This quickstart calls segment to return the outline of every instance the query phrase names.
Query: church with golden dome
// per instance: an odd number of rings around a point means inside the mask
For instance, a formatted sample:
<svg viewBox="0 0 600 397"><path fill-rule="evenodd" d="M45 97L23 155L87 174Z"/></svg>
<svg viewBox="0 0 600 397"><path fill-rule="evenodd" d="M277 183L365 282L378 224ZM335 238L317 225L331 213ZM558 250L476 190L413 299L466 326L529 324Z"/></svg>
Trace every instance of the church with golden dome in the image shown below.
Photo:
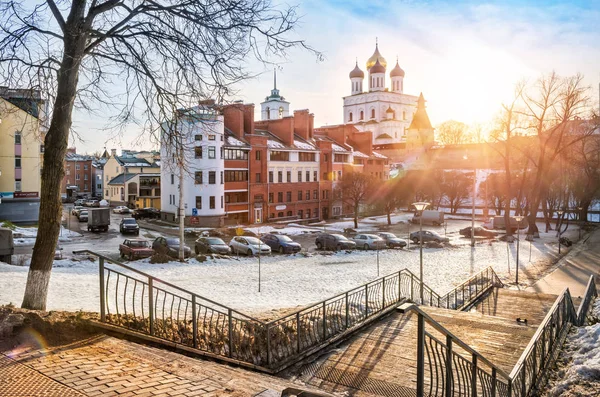
<svg viewBox="0 0 600 397"><path fill-rule="evenodd" d="M393 154L395 149L403 151L420 148L433 143L433 130L425 109L425 100L422 94L418 96L404 94L404 85L405 71L401 68L397 58L395 66L387 73L388 63L379 50L378 43L376 43L375 51L366 63L366 76L357 63L349 75L351 83L351 95L343 97L343 110L344 124L351 124L361 131L371 131L373 135L373 149L385 150L386 155ZM368 78L365 85L365 76Z"/></svg>

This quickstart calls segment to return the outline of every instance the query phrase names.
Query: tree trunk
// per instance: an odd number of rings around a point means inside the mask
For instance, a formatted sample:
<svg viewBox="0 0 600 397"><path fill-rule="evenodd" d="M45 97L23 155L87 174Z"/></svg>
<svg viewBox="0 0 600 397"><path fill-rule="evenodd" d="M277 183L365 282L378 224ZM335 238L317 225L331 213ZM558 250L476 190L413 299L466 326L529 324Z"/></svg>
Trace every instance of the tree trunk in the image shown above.
<svg viewBox="0 0 600 397"><path fill-rule="evenodd" d="M72 111L76 95L79 70L84 51L87 35L83 33L83 17L86 4L82 1L73 3L65 28L64 39L64 53L58 75L57 91L53 109L51 123L44 142L45 146L41 183L38 231L26 284L22 307L27 309L46 310L47 294L56 246L60 230L60 224L62 216L62 206L60 198L61 183L64 175L64 166L63 162L68 144L68 137L72 121Z"/></svg>
<svg viewBox="0 0 600 397"><path fill-rule="evenodd" d="M354 210L354 228L357 229L358 227L358 214L359 208L358 210L358 205L355 205Z"/></svg>
<svg viewBox="0 0 600 397"><path fill-rule="evenodd" d="M393 224L391 222L391 213L389 210L387 213L387 224L389 225Z"/></svg>

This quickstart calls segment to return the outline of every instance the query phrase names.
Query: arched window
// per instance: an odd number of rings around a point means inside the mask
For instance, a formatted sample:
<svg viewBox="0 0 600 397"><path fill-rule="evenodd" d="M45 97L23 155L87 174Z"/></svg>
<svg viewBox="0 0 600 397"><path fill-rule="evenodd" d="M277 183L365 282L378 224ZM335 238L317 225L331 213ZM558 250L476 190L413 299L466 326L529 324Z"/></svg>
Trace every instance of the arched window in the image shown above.
<svg viewBox="0 0 600 397"><path fill-rule="evenodd" d="M360 113L360 120L363 120L364 118L364 111L361 110Z"/></svg>
<svg viewBox="0 0 600 397"><path fill-rule="evenodd" d="M403 120L406 120L406 113L407 112L403 111Z"/></svg>
<svg viewBox="0 0 600 397"><path fill-rule="evenodd" d="M371 109L371 118L374 119L375 117L375 109Z"/></svg>
<svg viewBox="0 0 600 397"><path fill-rule="evenodd" d="M268 106L266 109L266 118L269 119L270 119L270 109Z"/></svg>
<svg viewBox="0 0 600 397"><path fill-rule="evenodd" d="M353 115L351 111L349 114L349 119L348 119L350 122L353 121Z"/></svg>
<svg viewBox="0 0 600 397"><path fill-rule="evenodd" d="M279 117L280 119L283 118L284 109L283 107L279 107Z"/></svg>

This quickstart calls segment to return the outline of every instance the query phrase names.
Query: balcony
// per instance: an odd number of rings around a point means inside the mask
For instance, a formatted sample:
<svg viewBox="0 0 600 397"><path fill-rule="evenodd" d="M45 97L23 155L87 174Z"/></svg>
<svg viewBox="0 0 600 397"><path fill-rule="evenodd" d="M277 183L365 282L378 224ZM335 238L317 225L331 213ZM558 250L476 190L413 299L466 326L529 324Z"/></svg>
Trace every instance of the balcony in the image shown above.
<svg viewBox="0 0 600 397"><path fill-rule="evenodd" d="M228 213L233 212L248 211L248 204L247 202L245 203L226 203L225 206L225 211Z"/></svg>

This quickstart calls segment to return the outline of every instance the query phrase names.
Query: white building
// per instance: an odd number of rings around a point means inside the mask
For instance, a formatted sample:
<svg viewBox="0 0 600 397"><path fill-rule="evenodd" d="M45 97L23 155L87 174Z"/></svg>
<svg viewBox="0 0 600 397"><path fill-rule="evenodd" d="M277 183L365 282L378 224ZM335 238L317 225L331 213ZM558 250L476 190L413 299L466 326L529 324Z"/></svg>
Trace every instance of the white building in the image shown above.
<svg viewBox="0 0 600 397"><path fill-rule="evenodd" d="M271 91L271 96L266 97L265 101L261 103L261 120L267 120L280 119L289 116L289 102L285 101L284 97L280 95L279 91L276 85L276 73L274 70L274 87Z"/></svg>
<svg viewBox="0 0 600 397"><path fill-rule="evenodd" d="M223 116L210 107L201 105L193 108L183 110L178 113L177 124L171 121L163 124L164 131L161 144L161 215L164 220L176 221L179 207L183 207L185 216L198 221L196 226L206 226L215 227L222 226L225 214L224 191L224 163L223 159L224 129ZM183 154L183 161L179 163L177 153L177 145L174 139L170 139L169 129L176 129L182 138L182 142L179 146ZM183 203L179 202L180 175L183 175Z"/></svg>
<svg viewBox="0 0 600 397"><path fill-rule="evenodd" d="M373 131L373 145L380 145L400 143L406 142L407 132L417 107L418 96L404 94L404 81L405 73L399 65L397 60L395 67L389 72L389 82L386 77L387 60L380 54L377 43L375 51L366 63L368 91L364 92L364 84L365 73L356 65L349 75L351 86L351 95L343 98L343 119L345 124L352 124L360 131Z"/></svg>

